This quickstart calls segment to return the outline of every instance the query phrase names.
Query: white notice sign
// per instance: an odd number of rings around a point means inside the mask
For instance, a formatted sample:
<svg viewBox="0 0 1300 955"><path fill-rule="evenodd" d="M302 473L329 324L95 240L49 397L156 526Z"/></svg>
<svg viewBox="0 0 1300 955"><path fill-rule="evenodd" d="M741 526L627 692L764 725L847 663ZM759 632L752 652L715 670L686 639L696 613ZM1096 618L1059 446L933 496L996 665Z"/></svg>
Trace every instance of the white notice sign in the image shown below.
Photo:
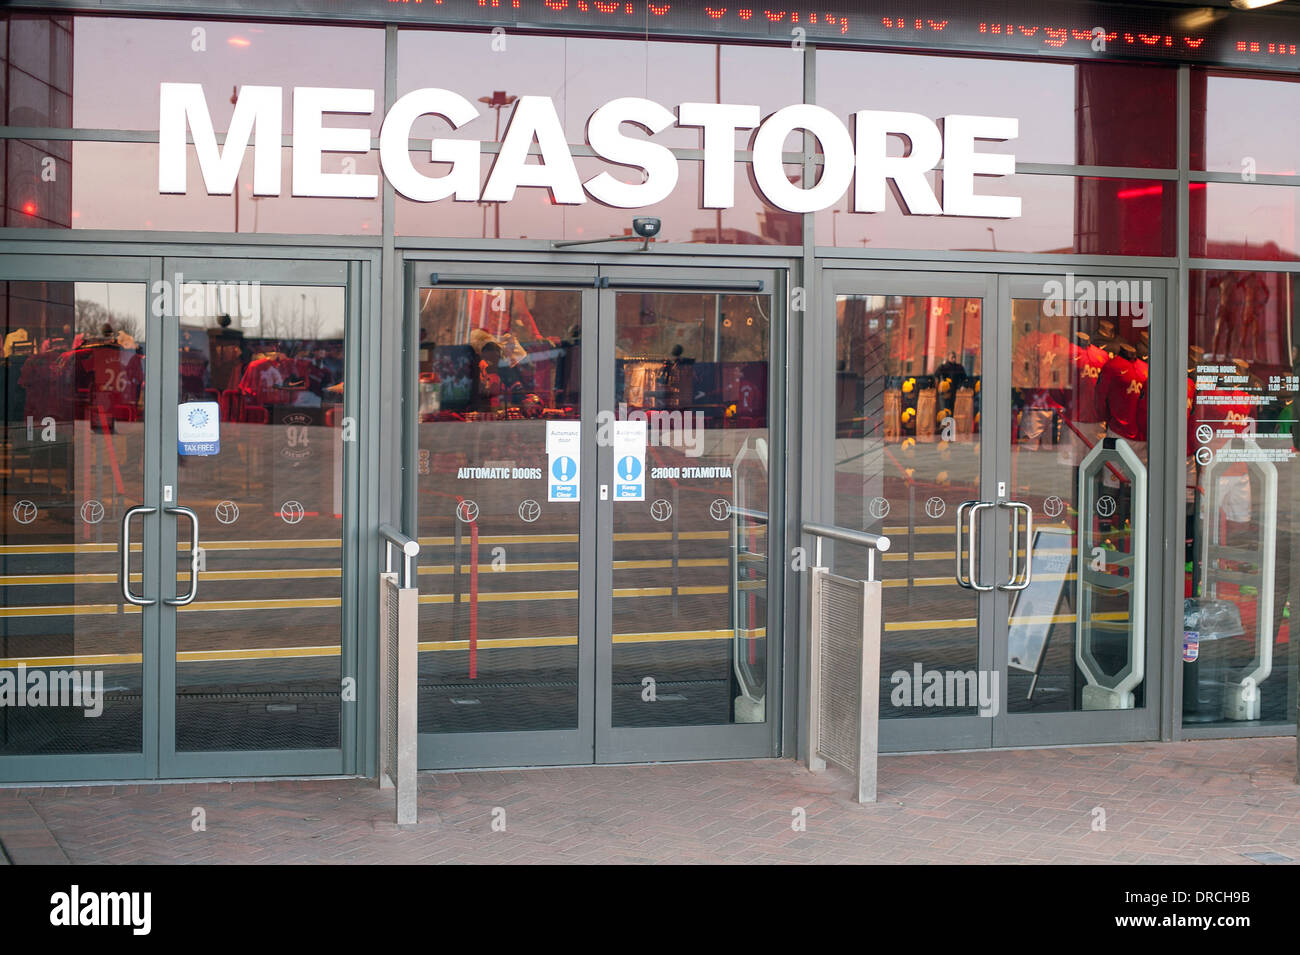
<svg viewBox="0 0 1300 955"><path fill-rule="evenodd" d="M580 452L581 421L547 421L546 447L548 463L547 472L548 502L579 500Z"/></svg>
<svg viewBox="0 0 1300 955"><path fill-rule="evenodd" d="M645 456L647 437L647 424L645 420L633 421L617 421L614 425L614 501L645 501Z"/></svg>

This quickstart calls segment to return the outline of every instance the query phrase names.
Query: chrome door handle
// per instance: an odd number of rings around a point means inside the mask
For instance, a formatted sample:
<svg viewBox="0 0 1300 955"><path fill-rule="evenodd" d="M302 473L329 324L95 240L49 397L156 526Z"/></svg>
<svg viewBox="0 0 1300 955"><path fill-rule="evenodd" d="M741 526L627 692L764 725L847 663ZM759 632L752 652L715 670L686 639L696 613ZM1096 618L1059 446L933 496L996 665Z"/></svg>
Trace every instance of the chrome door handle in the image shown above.
<svg viewBox="0 0 1300 955"><path fill-rule="evenodd" d="M1024 502L999 501L999 505L1013 510L1011 539L1012 547L1010 580L1005 584L999 585L999 589L1009 592L1017 592L1027 589L1032 580L1032 508ZM1023 578L1017 581L1021 574L1019 564L1019 520L1015 512L1022 511L1025 513L1025 543L1026 557Z"/></svg>
<svg viewBox="0 0 1300 955"><path fill-rule="evenodd" d="M147 506L135 506L127 510L122 518L119 542L120 564L120 587L123 600L135 606L153 606L157 600L138 597L131 592L129 584L130 572L130 546L129 529L131 519L136 515L146 515L156 513L158 508Z"/></svg>
<svg viewBox="0 0 1300 955"><path fill-rule="evenodd" d="M190 583L188 593L183 596L165 599L165 603L170 606L182 606L192 603L197 593L197 578L200 552L199 541L199 526L197 516L193 509L178 506L165 508L166 513L188 518L191 525L190 558Z"/></svg>
<svg viewBox="0 0 1300 955"><path fill-rule="evenodd" d="M995 589L995 585L985 585L978 582L976 572L976 517L979 511L997 506L990 502L979 501L973 503L968 512L968 575L970 589L982 592L987 592Z"/></svg>
<svg viewBox="0 0 1300 955"><path fill-rule="evenodd" d="M964 588L972 590L972 583L970 579L963 575L962 556L963 530L963 515L966 509L980 502L972 500L963 502L956 508L955 561L955 578L957 583Z"/></svg>

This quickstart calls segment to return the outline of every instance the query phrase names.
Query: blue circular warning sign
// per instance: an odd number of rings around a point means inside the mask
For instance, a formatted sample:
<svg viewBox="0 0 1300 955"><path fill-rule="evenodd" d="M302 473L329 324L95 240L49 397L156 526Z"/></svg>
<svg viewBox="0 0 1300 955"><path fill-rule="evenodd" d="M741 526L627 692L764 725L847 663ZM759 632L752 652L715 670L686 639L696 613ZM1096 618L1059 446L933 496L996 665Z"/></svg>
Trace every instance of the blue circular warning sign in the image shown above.
<svg viewBox="0 0 1300 955"><path fill-rule="evenodd" d="M621 478L626 481L635 481L640 475L642 471L642 465L638 458L631 455L622 458L618 464L618 473Z"/></svg>
<svg viewBox="0 0 1300 955"><path fill-rule="evenodd" d="M577 470L577 465L573 458L566 456L561 456L556 459L552 466L552 473L556 480L563 482L569 482L576 476Z"/></svg>

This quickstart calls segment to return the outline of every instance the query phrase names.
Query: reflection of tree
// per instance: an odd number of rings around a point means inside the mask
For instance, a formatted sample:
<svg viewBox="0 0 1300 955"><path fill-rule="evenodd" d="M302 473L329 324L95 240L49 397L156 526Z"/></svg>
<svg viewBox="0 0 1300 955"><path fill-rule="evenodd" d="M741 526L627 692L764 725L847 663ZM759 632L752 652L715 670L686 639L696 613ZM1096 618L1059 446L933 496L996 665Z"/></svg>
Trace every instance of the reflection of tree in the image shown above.
<svg viewBox="0 0 1300 955"><path fill-rule="evenodd" d="M267 338L275 338L297 340L315 340L320 338L323 324L323 317L314 301L309 311L304 298L297 304L287 303L279 299L264 297L262 302L260 336Z"/></svg>
<svg viewBox="0 0 1300 955"><path fill-rule="evenodd" d="M89 300L79 299L75 301L75 332L90 337L103 337L103 329L105 325L111 326L113 332L124 331L134 338L139 339L142 334L137 316L110 310L101 303Z"/></svg>

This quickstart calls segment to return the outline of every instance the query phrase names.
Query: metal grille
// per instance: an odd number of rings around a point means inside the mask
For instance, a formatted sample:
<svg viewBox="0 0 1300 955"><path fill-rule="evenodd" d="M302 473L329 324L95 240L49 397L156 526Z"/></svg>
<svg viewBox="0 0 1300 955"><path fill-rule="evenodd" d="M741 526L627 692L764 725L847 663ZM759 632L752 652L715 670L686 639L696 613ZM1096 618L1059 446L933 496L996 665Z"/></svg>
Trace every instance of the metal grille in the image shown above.
<svg viewBox="0 0 1300 955"><path fill-rule="evenodd" d="M817 599L821 628L813 637L820 641L820 711L818 715L820 752L828 760L854 773L858 771L861 697L861 682L864 594L861 582L829 574L820 574L817 579Z"/></svg>

